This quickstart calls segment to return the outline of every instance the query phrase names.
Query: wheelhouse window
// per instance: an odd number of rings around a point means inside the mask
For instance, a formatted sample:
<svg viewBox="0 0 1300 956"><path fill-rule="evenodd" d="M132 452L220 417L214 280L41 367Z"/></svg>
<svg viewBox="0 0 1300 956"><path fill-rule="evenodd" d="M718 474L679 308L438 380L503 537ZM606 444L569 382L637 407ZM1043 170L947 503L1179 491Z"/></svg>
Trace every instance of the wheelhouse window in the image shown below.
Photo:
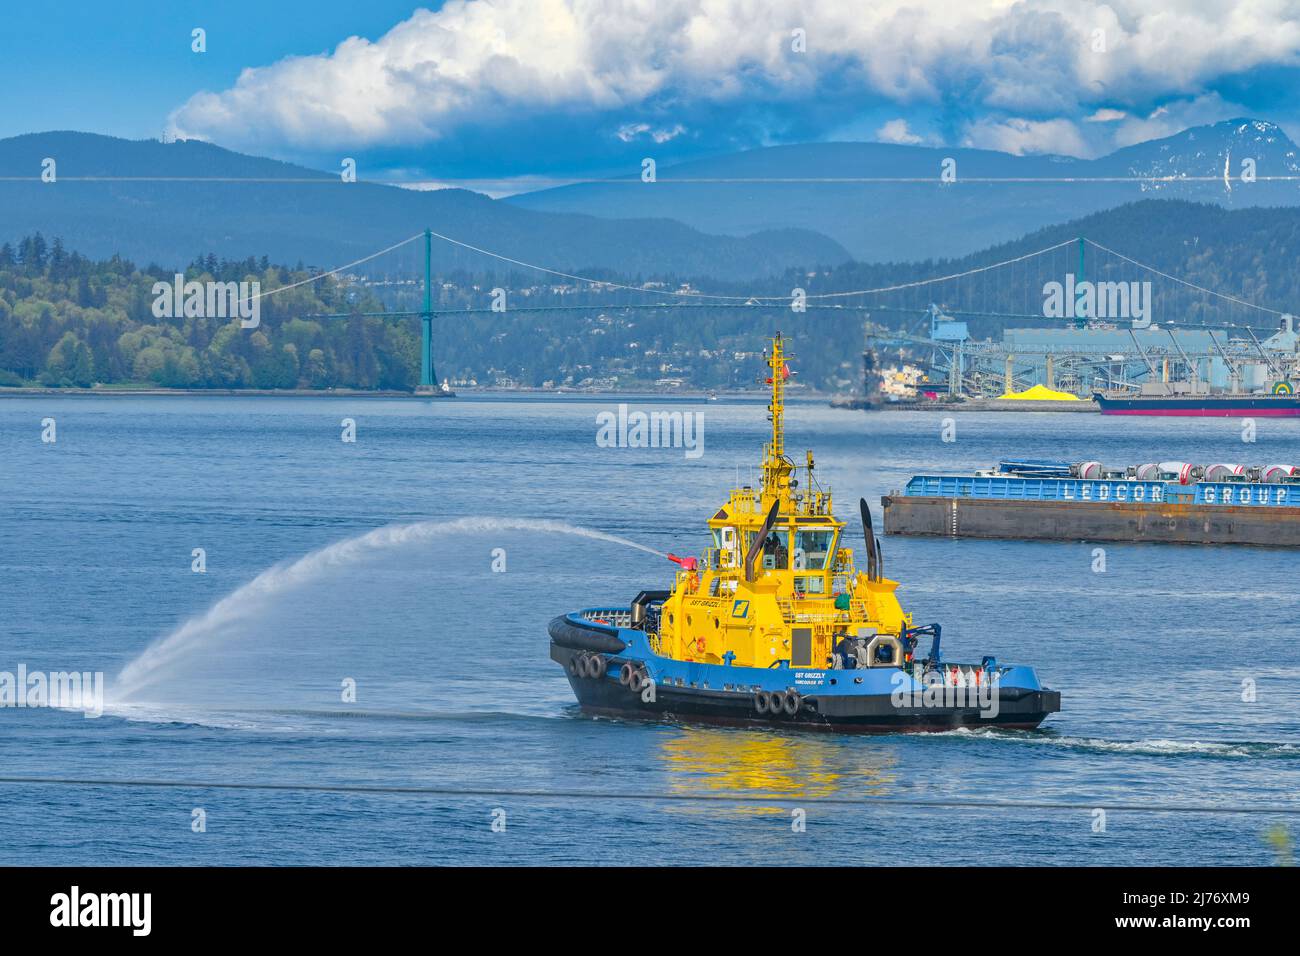
<svg viewBox="0 0 1300 956"><path fill-rule="evenodd" d="M773 530L764 540L761 551L761 565L763 569L772 570L785 570L789 568L789 532L784 530Z"/></svg>
<svg viewBox="0 0 1300 956"><path fill-rule="evenodd" d="M796 541L793 557L793 566L795 570L824 570L834 550L835 529L829 528L823 529L801 529L796 534Z"/></svg>

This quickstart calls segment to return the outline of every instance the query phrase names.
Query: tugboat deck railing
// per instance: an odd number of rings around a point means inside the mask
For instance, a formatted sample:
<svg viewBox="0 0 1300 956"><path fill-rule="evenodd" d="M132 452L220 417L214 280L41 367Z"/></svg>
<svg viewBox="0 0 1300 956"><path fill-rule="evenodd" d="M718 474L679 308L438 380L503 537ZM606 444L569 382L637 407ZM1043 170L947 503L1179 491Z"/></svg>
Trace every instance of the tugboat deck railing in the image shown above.
<svg viewBox="0 0 1300 956"><path fill-rule="evenodd" d="M627 608L599 608L583 611L581 616L585 619L597 623L604 623L617 627L627 628L632 626L632 619L631 610Z"/></svg>
<svg viewBox="0 0 1300 956"><path fill-rule="evenodd" d="M778 598L777 603L785 624L805 623L846 623L852 620L863 621L867 619L867 610L866 601L859 599L851 600L849 610L816 611L796 609L794 601L787 598Z"/></svg>

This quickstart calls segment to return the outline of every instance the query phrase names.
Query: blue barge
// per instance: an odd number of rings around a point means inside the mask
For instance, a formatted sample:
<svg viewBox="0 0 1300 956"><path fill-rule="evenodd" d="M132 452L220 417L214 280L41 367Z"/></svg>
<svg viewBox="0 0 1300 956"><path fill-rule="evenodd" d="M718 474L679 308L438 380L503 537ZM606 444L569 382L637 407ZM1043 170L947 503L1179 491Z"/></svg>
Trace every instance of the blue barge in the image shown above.
<svg viewBox="0 0 1300 956"><path fill-rule="evenodd" d="M1228 464L1200 465L1184 462L1161 462L1108 471L1100 463L1006 459L990 470L960 475L921 474L912 477L903 489L882 498L886 534L1091 541L1138 541L1300 547L1300 469L1285 464L1256 467Z"/></svg>

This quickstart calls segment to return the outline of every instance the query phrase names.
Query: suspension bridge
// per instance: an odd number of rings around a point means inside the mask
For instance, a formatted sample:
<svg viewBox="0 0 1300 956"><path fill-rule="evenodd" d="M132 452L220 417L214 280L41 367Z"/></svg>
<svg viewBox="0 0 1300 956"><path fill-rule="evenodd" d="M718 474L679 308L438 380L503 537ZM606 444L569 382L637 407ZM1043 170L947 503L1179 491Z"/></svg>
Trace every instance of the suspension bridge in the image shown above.
<svg viewBox="0 0 1300 956"><path fill-rule="evenodd" d="M770 286L743 292L709 292L687 287L669 290L651 282L635 285L568 272L514 258L429 229L342 266L258 294L264 297L329 277L375 289L385 285L422 286L420 307L310 314L308 319L419 319L421 331L419 395L441 395L434 354L435 322L449 318L510 313L563 314L697 310L785 311L850 314L873 334L869 347L927 354L931 374L953 394L987 395L1037 382L1081 392L1097 386L1126 387L1161 377L1166 381L1191 377L1242 388L1296 374L1295 330L1289 313L1251 300L1241 289L1228 292L1203 286L1080 236L1022 254L953 272L865 288L821 288L834 273L809 276L809 288L774 294ZM576 291L600 300L561 305L505 292L488 304L452 307L435 301L433 259L434 242L449 244L481 257L485 266L533 274L571 298ZM422 251L422 263L384 264L376 260L412 248ZM1004 332L1002 341L974 336L971 325ZM891 327L868 321L877 314L896 317Z"/></svg>

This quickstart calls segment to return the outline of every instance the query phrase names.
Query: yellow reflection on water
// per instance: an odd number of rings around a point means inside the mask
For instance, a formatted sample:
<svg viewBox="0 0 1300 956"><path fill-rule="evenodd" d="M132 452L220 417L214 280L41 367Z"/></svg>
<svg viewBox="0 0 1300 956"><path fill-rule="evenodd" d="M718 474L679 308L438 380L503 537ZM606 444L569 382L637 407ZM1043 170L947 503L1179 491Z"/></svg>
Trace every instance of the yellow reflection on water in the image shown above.
<svg viewBox="0 0 1300 956"><path fill-rule="evenodd" d="M664 738L658 755L667 774L667 791L676 795L734 794L805 799L832 797L875 796L887 794L898 777L893 769L898 759L892 744L878 738L856 737L823 738L804 734L785 735L767 731L721 729L697 727L676 727ZM757 813L786 813L780 805L737 804L737 811Z"/></svg>

